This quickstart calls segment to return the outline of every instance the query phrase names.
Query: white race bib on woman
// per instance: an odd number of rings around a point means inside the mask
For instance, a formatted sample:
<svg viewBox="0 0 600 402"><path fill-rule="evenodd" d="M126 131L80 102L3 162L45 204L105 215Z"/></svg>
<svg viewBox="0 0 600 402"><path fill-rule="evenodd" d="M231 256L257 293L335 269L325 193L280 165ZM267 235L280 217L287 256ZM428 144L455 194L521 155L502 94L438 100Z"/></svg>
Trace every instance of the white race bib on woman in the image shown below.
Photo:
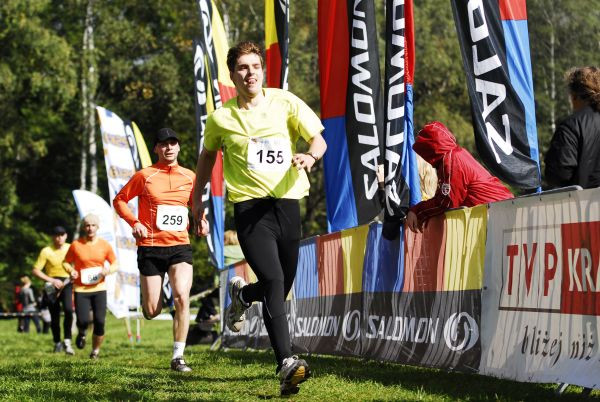
<svg viewBox="0 0 600 402"><path fill-rule="evenodd" d="M102 278L101 271L102 273L102 267L89 267L81 269L80 273L81 283L85 285L92 285L96 284L100 282Z"/></svg>

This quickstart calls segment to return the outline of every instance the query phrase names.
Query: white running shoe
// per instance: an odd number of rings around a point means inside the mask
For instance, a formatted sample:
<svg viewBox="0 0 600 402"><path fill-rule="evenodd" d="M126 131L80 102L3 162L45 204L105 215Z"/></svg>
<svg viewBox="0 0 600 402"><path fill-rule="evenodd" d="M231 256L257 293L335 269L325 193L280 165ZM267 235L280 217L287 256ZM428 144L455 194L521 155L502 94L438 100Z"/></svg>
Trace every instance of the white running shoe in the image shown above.
<svg viewBox="0 0 600 402"><path fill-rule="evenodd" d="M233 332L239 332L242 328L245 317L245 310L251 306L249 305L244 305L239 296L242 288L247 285L243 278L235 275L229 282L229 292L231 303L226 312L226 326Z"/></svg>
<svg viewBox="0 0 600 402"><path fill-rule="evenodd" d="M283 363L279 372L280 384L280 389L281 395L295 394L299 392L299 384L307 380L311 375L310 369L306 361L294 355L283 360Z"/></svg>
<svg viewBox="0 0 600 402"><path fill-rule="evenodd" d="M72 347L70 338L69 340L65 339L64 344L64 350L67 355L74 355L75 353Z"/></svg>

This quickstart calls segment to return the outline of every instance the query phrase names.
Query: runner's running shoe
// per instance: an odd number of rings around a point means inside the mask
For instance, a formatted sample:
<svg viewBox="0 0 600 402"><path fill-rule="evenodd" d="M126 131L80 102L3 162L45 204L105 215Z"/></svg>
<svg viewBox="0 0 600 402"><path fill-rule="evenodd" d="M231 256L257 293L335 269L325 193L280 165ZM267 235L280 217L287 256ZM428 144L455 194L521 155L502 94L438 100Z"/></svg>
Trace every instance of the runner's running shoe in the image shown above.
<svg viewBox="0 0 600 402"><path fill-rule="evenodd" d="M76 338L75 343L78 349L82 349L85 347L86 341L86 337L84 334L80 333L79 332Z"/></svg>
<svg viewBox="0 0 600 402"><path fill-rule="evenodd" d="M229 292L231 303L226 312L226 326L233 332L239 332L242 328L245 317L245 310L250 307L250 304L246 305L243 304L239 297L241 290L246 284L243 278L236 276L229 281Z"/></svg>
<svg viewBox="0 0 600 402"><path fill-rule="evenodd" d="M171 369L178 372L189 372L193 370L188 366L187 365L184 360L183 357L178 357L171 360Z"/></svg>
<svg viewBox="0 0 600 402"><path fill-rule="evenodd" d="M280 385L280 389L281 395L295 394L299 392L299 384L307 380L311 375L310 369L306 361L294 355L283 360L283 363L279 371Z"/></svg>
<svg viewBox="0 0 600 402"><path fill-rule="evenodd" d="M67 355L74 355L75 353L70 342L70 340L65 340L64 345L64 350Z"/></svg>
<svg viewBox="0 0 600 402"><path fill-rule="evenodd" d="M89 358L93 360L97 360L99 357L99 352L97 351L92 351L89 356Z"/></svg>
<svg viewBox="0 0 600 402"><path fill-rule="evenodd" d="M54 353L58 353L63 351L63 346L62 342L56 342L54 348Z"/></svg>

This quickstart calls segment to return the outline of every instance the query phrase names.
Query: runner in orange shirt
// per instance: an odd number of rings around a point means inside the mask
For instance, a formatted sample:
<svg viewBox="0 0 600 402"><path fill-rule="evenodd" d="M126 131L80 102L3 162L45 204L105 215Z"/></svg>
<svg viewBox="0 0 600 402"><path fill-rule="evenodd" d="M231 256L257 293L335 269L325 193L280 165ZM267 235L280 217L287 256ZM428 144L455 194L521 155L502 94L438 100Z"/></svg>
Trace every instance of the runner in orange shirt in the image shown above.
<svg viewBox="0 0 600 402"><path fill-rule="evenodd" d="M83 218L82 227L86 235L72 242L62 265L74 281L74 285L77 325L79 332L76 339L76 346L81 350L85 345L86 331L89 325L89 313L92 309L94 326L93 333L91 359L97 359L103 342L107 302L105 277L117 271L117 261L113 250L109 243L103 239L96 236L100 222L98 216L90 213ZM111 266L106 266L107 260Z"/></svg>
<svg viewBox="0 0 600 402"><path fill-rule="evenodd" d="M173 320L173 329L174 343L171 367L173 371L186 372L191 370L182 357L189 326L189 295L193 277L192 262L192 251L188 234L188 208L192 203L195 175L192 171L178 165L177 159L180 149L179 140L175 132L169 128L163 128L158 131L153 151L158 155L158 162L137 172L115 197L113 204L118 214L131 226L138 245L138 266L140 273L143 311L145 318L151 319L160 314L162 307L162 285L164 274L168 273L172 288L176 311ZM128 209L127 202L136 196L139 197L138 218Z"/></svg>

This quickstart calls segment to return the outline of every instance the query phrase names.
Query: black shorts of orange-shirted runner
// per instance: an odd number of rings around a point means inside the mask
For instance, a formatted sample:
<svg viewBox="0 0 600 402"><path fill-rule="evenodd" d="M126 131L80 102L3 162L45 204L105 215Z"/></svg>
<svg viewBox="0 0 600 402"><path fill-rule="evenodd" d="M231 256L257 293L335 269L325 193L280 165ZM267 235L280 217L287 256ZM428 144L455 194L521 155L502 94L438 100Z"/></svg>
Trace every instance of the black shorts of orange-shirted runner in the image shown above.
<svg viewBox="0 0 600 402"><path fill-rule="evenodd" d="M191 265L193 263L192 250L191 245L181 245L161 247L141 246L138 247L138 255L137 260L139 269L141 274L146 276L163 275L168 271L169 267L175 264L183 262L187 263Z"/></svg>

